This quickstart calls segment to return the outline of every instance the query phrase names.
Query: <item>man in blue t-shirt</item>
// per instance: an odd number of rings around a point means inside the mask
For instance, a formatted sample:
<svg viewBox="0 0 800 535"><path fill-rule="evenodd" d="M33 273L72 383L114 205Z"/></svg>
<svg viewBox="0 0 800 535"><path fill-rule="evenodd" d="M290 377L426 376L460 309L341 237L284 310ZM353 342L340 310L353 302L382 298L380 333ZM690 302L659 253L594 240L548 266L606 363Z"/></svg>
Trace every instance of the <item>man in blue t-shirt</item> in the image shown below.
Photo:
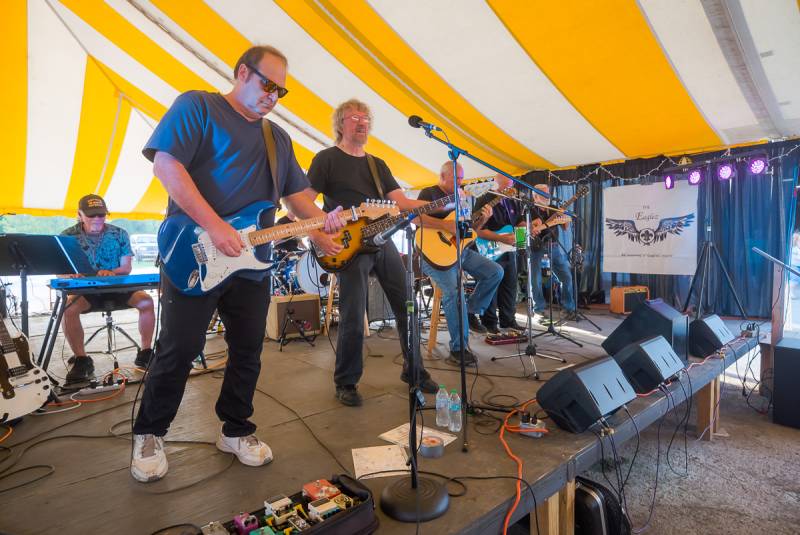
<svg viewBox="0 0 800 535"><path fill-rule="evenodd" d="M168 215L185 213L208 233L217 250L227 256L238 257L244 246L240 233L223 219L258 201L282 199L298 218L325 216L304 191L310 186L294 155L291 140L284 130L270 122L276 148L277 192L270 169L261 121L286 93L287 60L281 52L271 46L258 46L248 49L235 64L233 89L226 94L191 91L179 96L161 120L142 152L154 165L154 173L170 195ZM203 351L206 330L215 309L225 325L228 359L215 413L223 423L216 441L217 449L234 454L244 465L261 466L273 460L270 448L255 436L256 425L249 420L253 412L253 397L261 366L261 357L269 298L267 273L247 273L234 276L204 295L188 297L163 276L161 330L146 380L141 406L133 427L134 450L131 462L131 475L140 482L154 481L164 476L168 468L163 438L178 409L194 359ZM342 248L319 231L309 235L326 254L338 254ZM342 227L338 208L326 217L325 232L335 235Z"/></svg>
<svg viewBox="0 0 800 535"><path fill-rule="evenodd" d="M146 367L152 353L151 345L155 322L153 299L144 291L69 296L63 319L63 329L64 335L74 355L70 360L72 364L66 376L66 385L88 381L93 377L94 367L92 359L86 355L83 330L80 315L110 305L121 308L128 306L139 310L139 329L141 340L141 347L134 362L137 367ZM106 223L108 212L105 201L101 196L90 194L81 198L78 207L78 223L62 231L62 235L75 237L95 272L79 275L111 276L130 274L132 266L132 252L128 233L122 228Z"/></svg>

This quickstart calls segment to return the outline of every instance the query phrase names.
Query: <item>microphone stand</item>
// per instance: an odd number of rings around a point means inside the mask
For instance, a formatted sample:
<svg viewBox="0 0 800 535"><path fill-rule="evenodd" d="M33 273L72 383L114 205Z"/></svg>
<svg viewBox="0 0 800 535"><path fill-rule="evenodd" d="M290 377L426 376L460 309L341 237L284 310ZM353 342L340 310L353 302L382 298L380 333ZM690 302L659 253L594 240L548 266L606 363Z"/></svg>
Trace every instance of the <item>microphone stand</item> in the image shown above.
<svg viewBox="0 0 800 535"><path fill-rule="evenodd" d="M458 251L456 264L457 272L457 286L458 326L459 336L463 336L463 328L465 320L463 310L463 268L461 256L461 235L462 223L460 219L460 195L457 180L457 159L462 155L508 178L514 183L533 191L534 187L518 179L483 160L471 154L467 151L451 143L445 132L434 125L420 121L418 117L412 116L409 120L409 124L416 128L423 128L426 136L448 147L448 157L452 163L455 197L456 250ZM461 394L462 404L462 451L467 452L469 448L467 432L469 408L472 404L467 397L466 373L465 364L465 344L461 343L460 360ZM441 131L446 139L442 139L432 134L434 129ZM551 194L536 190L545 198L550 199ZM572 215L569 211L563 212Z"/></svg>
<svg viewBox="0 0 800 535"><path fill-rule="evenodd" d="M424 522L437 518L445 513L449 507L449 495L444 486L432 479L418 476L417 455L416 416L418 406L424 406L426 400L419 387L419 374L421 358L420 349L419 310L414 289L415 276L413 266L414 229L410 224L410 219L405 219L403 223L395 227L395 231L405 228L409 254L406 255L406 270L405 274L406 292L407 335L404 341L409 359L409 453L410 477L403 477L386 486L381 493L380 507L386 515L401 522Z"/></svg>

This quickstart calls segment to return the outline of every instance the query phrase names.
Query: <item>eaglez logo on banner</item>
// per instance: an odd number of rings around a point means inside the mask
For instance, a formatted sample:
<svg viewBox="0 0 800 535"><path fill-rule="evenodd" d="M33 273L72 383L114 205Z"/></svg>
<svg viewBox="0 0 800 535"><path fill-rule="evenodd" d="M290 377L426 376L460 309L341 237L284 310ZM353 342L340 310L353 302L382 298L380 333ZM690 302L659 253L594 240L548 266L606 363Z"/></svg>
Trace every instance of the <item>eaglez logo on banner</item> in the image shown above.
<svg viewBox="0 0 800 535"><path fill-rule="evenodd" d="M691 275L695 270L697 258L697 233L696 214L698 189L679 181L674 189L666 191L661 183L643 186L636 185L606 188L603 192L604 230L603 271L651 274Z"/></svg>

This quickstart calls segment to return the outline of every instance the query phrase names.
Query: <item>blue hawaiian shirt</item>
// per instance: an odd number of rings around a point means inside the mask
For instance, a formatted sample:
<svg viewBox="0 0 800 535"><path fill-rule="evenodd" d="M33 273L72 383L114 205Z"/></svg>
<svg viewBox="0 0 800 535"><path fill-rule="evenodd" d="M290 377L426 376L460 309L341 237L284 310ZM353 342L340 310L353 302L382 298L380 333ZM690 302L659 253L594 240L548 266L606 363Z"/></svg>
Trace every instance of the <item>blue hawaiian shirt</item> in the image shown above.
<svg viewBox="0 0 800 535"><path fill-rule="evenodd" d="M96 271L103 270L111 270L120 267L120 258L133 255L127 231L114 225L105 224L103 232L97 236L85 233L80 222L62 231L61 235L75 237L78 241L89 262Z"/></svg>

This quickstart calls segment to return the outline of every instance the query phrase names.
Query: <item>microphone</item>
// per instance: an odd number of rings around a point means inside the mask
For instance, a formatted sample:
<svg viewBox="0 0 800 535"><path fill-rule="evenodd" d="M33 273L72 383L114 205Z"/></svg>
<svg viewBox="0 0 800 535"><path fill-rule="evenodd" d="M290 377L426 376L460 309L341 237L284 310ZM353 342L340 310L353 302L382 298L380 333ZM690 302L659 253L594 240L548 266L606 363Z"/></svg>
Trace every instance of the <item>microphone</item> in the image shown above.
<svg viewBox="0 0 800 535"><path fill-rule="evenodd" d="M423 128L430 131L442 131L442 129L434 124L423 121L422 118L416 115L413 115L408 118L409 125L415 128Z"/></svg>
<svg viewBox="0 0 800 535"><path fill-rule="evenodd" d="M381 246L389 240L393 234L409 224L414 215L411 215L407 218L403 219L399 222L385 230L376 234L369 239L369 245L377 247Z"/></svg>

